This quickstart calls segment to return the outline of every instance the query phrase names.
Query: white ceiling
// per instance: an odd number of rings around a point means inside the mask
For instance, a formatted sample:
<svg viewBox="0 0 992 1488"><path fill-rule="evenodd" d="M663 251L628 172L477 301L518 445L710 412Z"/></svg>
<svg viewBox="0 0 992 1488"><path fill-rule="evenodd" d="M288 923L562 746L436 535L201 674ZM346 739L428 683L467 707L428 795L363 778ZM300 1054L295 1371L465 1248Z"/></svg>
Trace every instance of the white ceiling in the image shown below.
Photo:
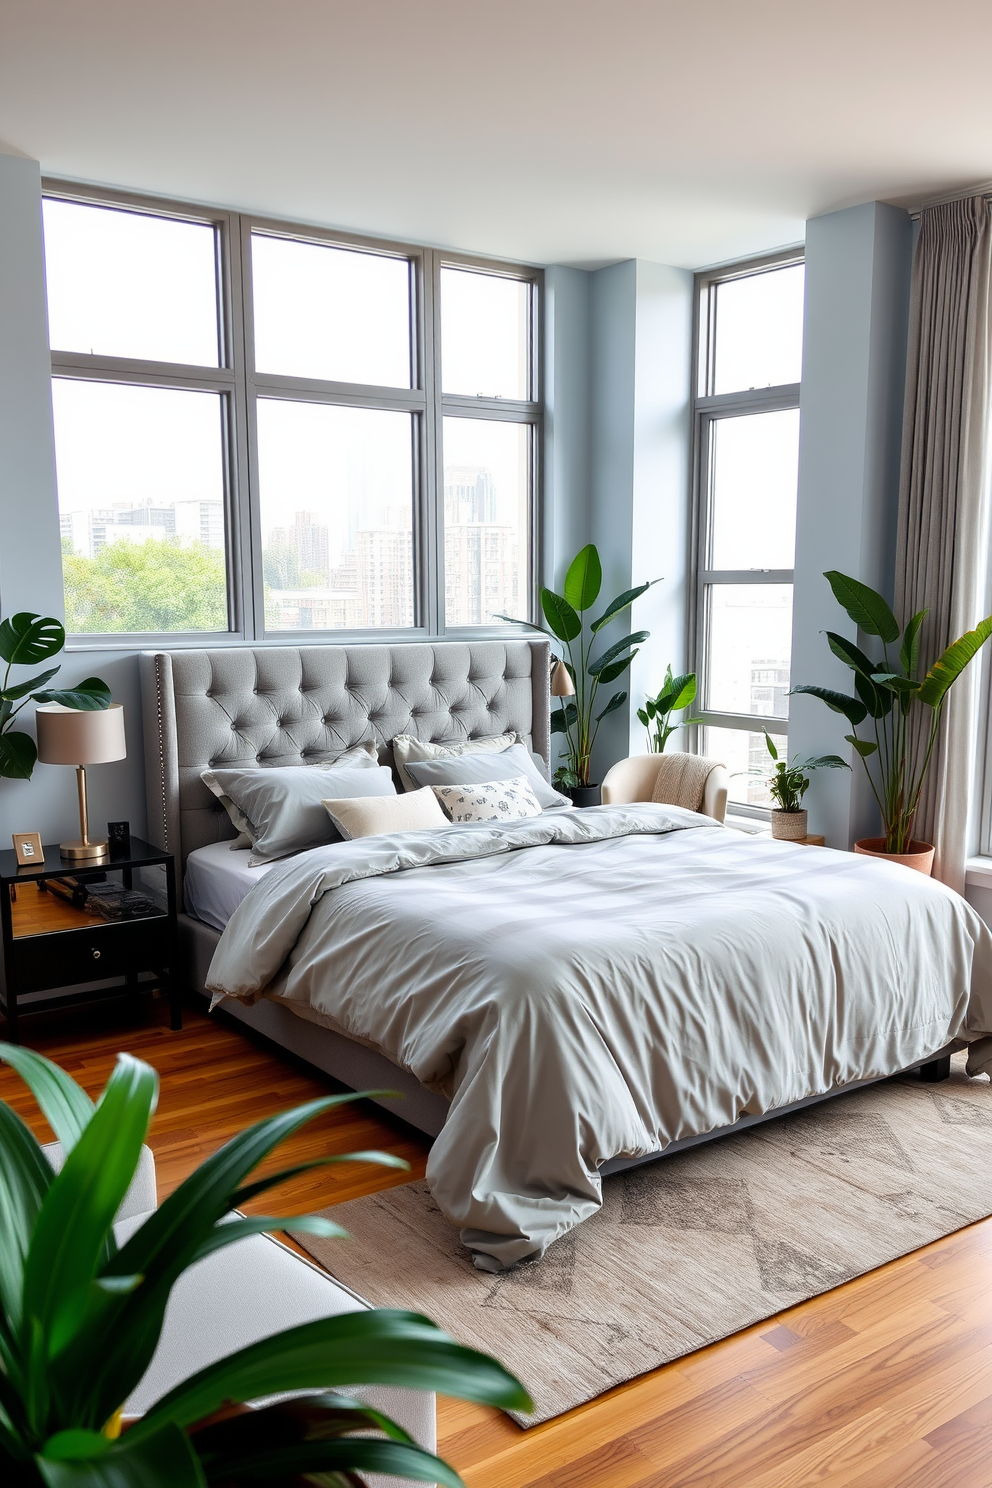
<svg viewBox="0 0 992 1488"><path fill-rule="evenodd" d="M0 0L0 148L33 156L53 174L534 262L598 263L632 257L697 267L798 241L807 217L868 199L913 199L992 178L991 7L987 0L707 0L499 0L157 0Z"/></svg>

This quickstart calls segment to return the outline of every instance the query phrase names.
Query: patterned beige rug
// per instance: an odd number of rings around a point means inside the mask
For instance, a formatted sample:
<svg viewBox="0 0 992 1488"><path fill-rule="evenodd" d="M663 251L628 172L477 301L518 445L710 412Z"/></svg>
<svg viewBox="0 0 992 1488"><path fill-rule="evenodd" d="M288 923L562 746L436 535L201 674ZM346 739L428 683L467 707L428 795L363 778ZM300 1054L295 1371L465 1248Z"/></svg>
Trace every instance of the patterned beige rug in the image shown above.
<svg viewBox="0 0 992 1488"><path fill-rule="evenodd" d="M992 1213L992 1089L986 1079L968 1080L960 1056L949 1081L930 1086L910 1077L861 1090L742 1133L605 1179L602 1211L551 1247L542 1261L499 1276L478 1273L421 1181L325 1210L350 1231L349 1242L296 1237L328 1270L375 1305L408 1307L423 1312L462 1342L495 1354L526 1383L538 1409L519 1423L533 1425L599 1395L608 1388L772 1315Z"/></svg>

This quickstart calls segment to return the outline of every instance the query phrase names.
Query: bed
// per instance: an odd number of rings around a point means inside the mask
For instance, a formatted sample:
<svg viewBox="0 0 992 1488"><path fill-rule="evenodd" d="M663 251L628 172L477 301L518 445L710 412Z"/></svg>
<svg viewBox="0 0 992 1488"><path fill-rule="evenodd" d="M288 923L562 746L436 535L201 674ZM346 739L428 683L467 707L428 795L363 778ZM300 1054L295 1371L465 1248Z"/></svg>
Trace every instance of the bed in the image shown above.
<svg viewBox="0 0 992 1488"><path fill-rule="evenodd" d="M943 1059L949 1041L992 1042L992 936L963 900L917 874L850 855L744 838L697 814L654 805L553 812L496 827L480 823L323 846L271 866L230 909L208 891L208 858L220 880L233 826L199 778L201 771L227 762L306 765L374 736L388 764L390 739L405 731L427 741L473 739L512 729L546 762L549 755L548 650L541 641L378 647L335 646L153 654L142 659L151 834L187 865L195 857L180 924L185 981L223 996L226 1010L351 1087L401 1091L399 1114L436 1138L427 1172L436 1198L483 1269L497 1270L534 1257L598 1206L602 1171L669 1152L874 1079Z"/></svg>

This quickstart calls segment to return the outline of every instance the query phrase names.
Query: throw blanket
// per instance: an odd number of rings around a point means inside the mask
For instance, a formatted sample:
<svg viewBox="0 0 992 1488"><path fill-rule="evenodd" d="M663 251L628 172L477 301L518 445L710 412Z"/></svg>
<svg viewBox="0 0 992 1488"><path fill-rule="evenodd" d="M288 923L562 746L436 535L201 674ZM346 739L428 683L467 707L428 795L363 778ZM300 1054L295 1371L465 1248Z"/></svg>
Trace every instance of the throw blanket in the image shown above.
<svg viewBox="0 0 992 1488"><path fill-rule="evenodd" d="M308 1006L349 1036L376 1047L452 1101L449 1117L431 1152L427 1175L437 1202L483 1269L500 1269L537 1255L601 1204L599 1165L617 1156L639 1156L850 1081L887 1075L929 1057L951 1040L992 1037L992 935L966 902L934 880L874 859L746 837L676 808L647 804L545 815L513 823L428 829L316 848L272 869L240 905L218 945L207 985L218 995L252 1000L264 992Z"/></svg>
<svg viewBox="0 0 992 1488"><path fill-rule="evenodd" d="M670 755L662 755L651 800L656 803L669 803L689 811L697 812L701 809L706 782L716 763L707 757L685 753L674 753Z"/></svg>

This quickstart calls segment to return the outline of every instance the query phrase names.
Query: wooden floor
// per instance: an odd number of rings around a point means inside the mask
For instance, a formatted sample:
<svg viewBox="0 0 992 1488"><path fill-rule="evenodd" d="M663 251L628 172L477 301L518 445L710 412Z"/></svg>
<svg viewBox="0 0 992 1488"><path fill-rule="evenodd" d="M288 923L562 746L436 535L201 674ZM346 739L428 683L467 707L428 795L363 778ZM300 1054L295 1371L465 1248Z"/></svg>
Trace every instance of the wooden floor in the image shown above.
<svg viewBox="0 0 992 1488"><path fill-rule="evenodd" d="M499 1413L449 1400L439 1402L439 1449L473 1488L827 1488L992 1488L992 1221L985 1221L719 1344L652 1373L527 1433ZM163 1080L151 1138L163 1195L224 1139L259 1117L327 1090L327 1083L245 1035L239 1026L190 1010L182 1033L169 1033L164 1005L159 1001L134 1014L93 1012L23 1023L24 1040L60 1062L93 1094L100 1089L120 1048L154 1064ZM376 1146L401 1154L421 1175L426 1151L419 1138L360 1105L316 1122L283 1147L280 1160ZM406 1176L350 1164L305 1175L280 1192L279 1212L299 1213L400 1181ZM0 1095L28 1118L39 1135L49 1136L24 1088L8 1069L0 1069Z"/></svg>

